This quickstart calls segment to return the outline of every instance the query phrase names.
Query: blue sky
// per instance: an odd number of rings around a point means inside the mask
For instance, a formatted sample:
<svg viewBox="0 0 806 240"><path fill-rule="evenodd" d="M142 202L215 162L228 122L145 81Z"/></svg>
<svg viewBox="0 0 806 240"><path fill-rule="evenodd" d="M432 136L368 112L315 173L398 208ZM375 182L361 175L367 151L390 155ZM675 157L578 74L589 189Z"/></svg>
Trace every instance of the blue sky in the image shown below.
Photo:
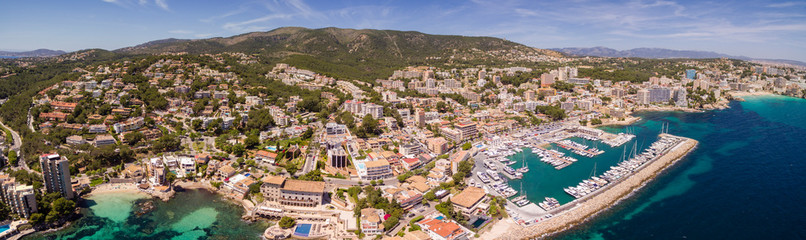
<svg viewBox="0 0 806 240"><path fill-rule="evenodd" d="M735 1L673 1L669 0L617 1L584 0L536 1L482 0L460 1L449 0L431 1L365 1L261 0L250 1L170 0L31 0L29 1L0 1L0 50L28 50L44 48L72 51L89 48L115 49L164 38L194 38L225 37L253 31L267 31L282 26L361 28L411 30L434 34L446 34L499 37L539 48L605 46L621 50L640 47L655 47L688 50L702 50L754 57L792 59L806 62L806 1L767 1L757 0Z"/></svg>

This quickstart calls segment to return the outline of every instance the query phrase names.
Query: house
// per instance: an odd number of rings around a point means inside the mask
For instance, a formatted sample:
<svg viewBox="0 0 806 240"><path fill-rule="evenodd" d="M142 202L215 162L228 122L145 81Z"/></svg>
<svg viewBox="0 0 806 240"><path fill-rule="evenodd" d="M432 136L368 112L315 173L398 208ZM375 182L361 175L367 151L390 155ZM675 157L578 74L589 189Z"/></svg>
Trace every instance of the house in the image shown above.
<svg viewBox="0 0 806 240"><path fill-rule="evenodd" d="M470 186L472 187L468 187L460 193L451 198L454 208L465 214L471 214L476 211L487 195L483 189Z"/></svg>
<svg viewBox="0 0 806 240"><path fill-rule="evenodd" d="M383 217L385 214L382 209L369 208L361 209L361 230L364 234L369 235L375 235L382 234L384 229L383 222Z"/></svg>
<svg viewBox="0 0 806 240"><path fill-rule="evenodd" d="M415 223L434 240L460 240L469 239L469 232L456 223L449 220L444 222L442 219L428 218Z"/></svg>
<svg viewBox="0 0 806 240"><path fill-rule="evenodd" d="M88 132L93 134L102 133L106 133L107 131L107 126L103 124L92 124L94 125L89 125L88 130Z"/></svg>
<svg viewBox="0 0 806 240"><path fill-rule="evenodd" d="M124 169L122 172L125 177L133 179L137 182L138 182L144 178L145 174L145 170L144 172L143 167L136 163L128 163L130 164L125 164Z"/></svg>
<svg viewBox="0 0 806 240"><path fill-rule="evenodd" d="M95 147L99 147L109 145L113 145L117 142L116 141L111 135L100 135L96 136L93 142Z"/></svg>
<svg viewBox="0 0 806 240"><path fill-rule="evenodd" d="M255 153L255 157L258 162L258 163L268 165L274 165L277 155L276 153L267 151L265 150L260 150Z"/></svg>
<svg viewBox="0 0 806 240"><path fill-rule="evenodd" d="M243 199L249 191L250 186L257 182L249 176L239 174L229 178L228 181L224 181L223 184L222 191L229 194L228 196L235 199Z"/></svg>
<svg viewBox="0 0 806 240"><path fill-rule="evenodd" d="M404 210L408 210L412 208L416 205L422 202L423 198L423 194L410 190L404 190L398 192L394 194L394 197Z"/></svg>
<svg viewBox="0 0 806 240"><path fill-rule="evenodd" d="M48 113L40 113L39 115L39 119L49 121L65 121L65 120L68 115L67 113L59 112L52 112Z"/></svg>
<svg viewBox="0 0 806 240"><path fill-rule="evenodd" d="M75 109L77 105L77 103L71 103L58 101L54 101L49 104L53 107L53 109L57 111L68 112L73 112Z"/></svg>
<svg viewBox="0 0 806 240"><path fill-rule="evenodd" d="M84 138L78 135L73 135L66 138L66 143L72 145L78 145L85 144L86 142Z"/></svg>
<svg viewBox="0 0 806 240"><path fill-rule="evenodd" d="M233 176L236 172L234 168L229 165L225 165L221 167L220 167L217 172L220 177L224 178L228 178Z"/></svg>
<svg viewBox="0 0 806 240"><path fill-rule="evenodd" d="M417 158L404 158L400 163L406 170L411 171L421 166L422 165L421 161Z"/></svg>

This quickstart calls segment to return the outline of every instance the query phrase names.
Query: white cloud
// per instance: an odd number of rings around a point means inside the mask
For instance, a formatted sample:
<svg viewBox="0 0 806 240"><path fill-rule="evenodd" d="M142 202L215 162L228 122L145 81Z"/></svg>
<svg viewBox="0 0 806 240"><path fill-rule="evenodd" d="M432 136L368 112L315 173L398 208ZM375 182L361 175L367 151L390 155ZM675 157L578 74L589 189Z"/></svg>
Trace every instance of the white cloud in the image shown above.
<svg viewBox="0 0 806 240"><path fill-rule="evenodd" d="M167 32L170 32L168 33L175 34L189 34L193 33L193 31L187 30L172 30Z"/></svg>
<svg viewBox="0 0 806 240"><path fill-rule="evenodd" d="M767 5L767 7L774 8L783 8L799 6L806 6L806 2L784 2L782 3L778 3Z"/></svg>
<svg viewBox="0 0 806 240"><path fill-rule="evenodd" d="M159 7L163 9L163 10L170 11L170 9L168 5L167 4L167 0L155 0L155 4Z"/></svg>
<svg viewBox="0 0 806 240"><path fill-rule="evenodd" d="M264 26L249 26L253 24L261 23L273 20L280 19L289 19L294 15L288 14L271 14L262 17L240 22L233 22L224 24L223 28L227 30L236 32L253 31L264 30L268 28Z"/></svg>

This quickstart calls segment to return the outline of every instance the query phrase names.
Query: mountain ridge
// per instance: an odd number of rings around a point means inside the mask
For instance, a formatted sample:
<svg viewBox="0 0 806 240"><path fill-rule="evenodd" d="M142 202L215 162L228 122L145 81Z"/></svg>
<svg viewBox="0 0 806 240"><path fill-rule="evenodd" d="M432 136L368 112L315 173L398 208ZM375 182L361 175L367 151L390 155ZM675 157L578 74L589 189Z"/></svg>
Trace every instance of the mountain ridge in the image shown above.
<svg viewBox="0 0 806 240"><path fill-rule="evenodd" d="M37 50L29 51L0 51L0 56L21 57L47 57L58 56L67 53L67 52L61 50L39 49L35 49Z"/></svg>
<svg viewBox="0 0 806 240"><path fill-rule="evenodd" d="M252 32L226 37L219 37L203 39L165 39L147 42L139 45L117 49L112 52L124 54L158 54L168 52L197 54L235 52L262 56L267 62L283 62L298 67L339 77L368 80L388 77L394 70L413 65L444 64L472 66L482 65L507 64L511 61L504 56L508 53L517 52L538 55L563 56L560 52L536 48L494 37L477 37L450 35L435 35L412 31L337 28L333 27L314 29L299 27L283 27L264 32ZM489 52L496 52L500 55L494 56Z"/></svg>

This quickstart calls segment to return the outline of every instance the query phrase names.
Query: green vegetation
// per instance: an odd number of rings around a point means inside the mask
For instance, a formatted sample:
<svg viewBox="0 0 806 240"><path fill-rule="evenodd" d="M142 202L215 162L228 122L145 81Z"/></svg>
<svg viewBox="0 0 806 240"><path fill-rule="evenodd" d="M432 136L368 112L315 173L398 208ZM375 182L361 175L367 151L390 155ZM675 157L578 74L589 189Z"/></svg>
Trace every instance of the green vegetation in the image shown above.
<svg viewBox="0 0 806 240"><path fill-rule="evenodd" d="M463 144L462 147L463 150L470 150L468 149L472 148L472 144L469 142L467 142Z"/></svg>
<svg viewBox="0 0 806 240"><path fill-rule="evenodd" d="M552 84L551 83L551 87L556 89L559 91L569 92L573 92L575 85L571 83L561 81L557 81Z"/></svg>
<svg viewBox="0 0 806 240"><path fill-rule="evenodd" d="M296 222L294 218L283 216L278 223L278 225L282 228L287 229L292 227L296 225Z"/></svg>
<svg viewBox="0 0 806 240"><path fill-rule="evenodd" d="M566 111L561 108L560 108L559 104L555 104L557 105L542 106L538 106L536 107L536 111L546 115L552 120L556 121L561 120L566 118L567 116L565 112Z"/></svg>

